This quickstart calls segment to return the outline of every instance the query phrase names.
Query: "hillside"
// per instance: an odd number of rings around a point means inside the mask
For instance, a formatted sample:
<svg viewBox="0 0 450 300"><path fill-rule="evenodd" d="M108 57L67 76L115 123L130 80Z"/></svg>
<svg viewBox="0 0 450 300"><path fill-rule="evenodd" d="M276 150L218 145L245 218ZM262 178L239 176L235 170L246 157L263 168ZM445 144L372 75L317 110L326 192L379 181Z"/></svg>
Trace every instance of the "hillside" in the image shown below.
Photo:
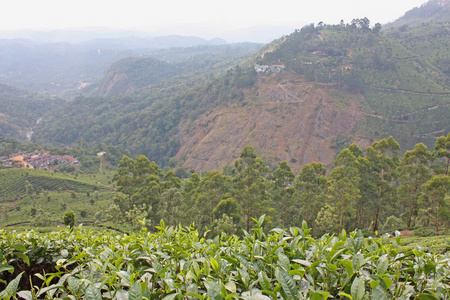
<svg viewBox="0 0 450 300"><path fill-rule="evenodd" d="M303 80L290 71L272 78L261 78L250 90L246 91L245 100L227 105L220 105L201 115L193 121L189 118L183 118L179 125L177 134L181 147L176 156L186 168L197 170L210 170L217 169L226 164L231 165L237 158L241 150L247 145L254 146L272 167L283 161L288 161L297 172L302 164L318 161L328 164L335 158L335 151L330 148L330 139L339 135L350 135L357 122L364 117L363 107L359 102L358 97L349 93L329 90L326 86L322 86Z"/></svg>
<svg viewBox="0 0 450 300"><path fill-rule="evenodd" d="M76 215L77 220L91 222L96 212L110 204L115 192L110 186L99 182L113 175L99 175L91 177L86 175L74 175L37 170L15 169L1 169L0 174L0 201L1 205L0 214L0 224L2 228L13 226L18 229L26 226L35 228L49 226L58 226L62 224L62 217L66 211L73 211Z"/></svg>
<svg viewBox="0 0 450 300"><path fill-rule="evenodd" d="M404 28L411 25L417 25L423 23L446 23L450 22L450 0L429 0L428 2L419 7L414 8L406 12L404 16L401 17L394 22L390 23L386 25L387 28L398 27L402 27Z"/></svg>
<svg viewBox="0 0 450 300"><path fill-rule="evenodd" d="M351 24L307 26L267 45L263 49L217 77L201 74L207 68L191 73L186 73L136 91L132 94L105 98L80 98L42 121L35 132L36 141L70 144L80 140L88 142L100 141L123 147L135 155L143 154L162 165L175 165L174 157L182 167L199 171L215 169L231 163L242 148L248 144L255 147L260 155L273 167L283 160L290 162L295 170L308 163L319 160L329 165L339 151L355 141L364 148L375 140L393 135L405 150L421 141L432 147L436 137L450 131L449 77L428 59L407 47L408 41L400 42L381 32L378 23L371 28L369 19L353 19ZM138 68L130 68L137 83L140 78ZM164 71L170 65L159 63ZM133 60L130 65L141 60Z"/></svg>
<svg viewBox="0 0 450 300"><path fill-rule="evenodd" d="M266 47L257 60L260 65L283 65L286 69L280 74L262 74L251 88L243 89L244 95L242 101L222 102L215 106L210 103L210 108L193 121L185 119L181 122L177 135L181 145L176 157L183 162L183 166L197 170L209 170L231 163L244 145L249 144L258 149L259 154L274 165L278 161L287 160L297 170L302 165L316 160L326 164L331 163L337 151L355 141L364 148L372 141L392 135L405 147L421 141L433 146L435 136L450 131L449 114L449 94L448 77L429 62L388 37L371 30L360 20L354 20L353 24L338 26L306 27ZM214 94L203 90L189 96L195 103Z"/></svg>
<svg viewBox="0 0 450 300"><path fill-rule="evenodd" d="M158 83L173 77L183 75L195 76L207 72L217 72L235 64L238 60L259 49L262 45L250 43L216 46L200 46L188 48L174 48L147 53L144 57L130 57L119 61L112 65L105 73L101 81L92 95L102 97L114 96L120 94L125 94L134 92L141 88Z"/></svg>
<svg viewBox="0 0 450 300"><path fill-rule="evenodd" d="M398 41L405 47L432 63L449 77L450 75L450 51L448 51L450 44L450 19L448 22L436 24L425 23L413 26L408 26L392 29L387 32L389 36Z"/></svg>
<svg viewBox="0 0 450 300"><path fill-rule="evenodd" d="M102 98L98 97L79 97L60 108L53 111L39 123L33 136L33 141L43 144L47 143L72 145L80 141L91 143L103 142L107 144L118 145L134 154L146 154L154 160L167 164L170 158L174 156L178 150L179 146L173 135L180 118L180 107L178 97L190 89L212 80L226 69L234 65L259 45L255 44L231 45L212 49L207 47L202 49L196 48L188 49L187 53L180 49L173 49L166 58L172 63L159 62L160 65L169 67L173 64L182 69L184 73L137 90L133 93ZM129 68L129 77L139 79L133 68ZM137 59L136 62L145 62L151 59ZM111 90L117 85L110 82Z"/></svg>
<svg viewBox="0 0 450 300"><path fill-rule="evenodd" d="M102 78L104 74L113 63L131 56L145 56L151 53L163 53L167 48L178 47L183 49L205 45L217 45L226 44L225 41L217 39L209 41L196 37L172 36L162 36L158 37L138 38L129 37L125 38L112 38L96 39L77 43L57 42L40 42L23 39L0 39L0 83L10 85L18 88L71 98L73 94L77 95L90 92L90 87L97 84ZM58 35L63 36L71 32L52 32L40 34L35 32L29 36L41 40L46 40L54 34L57 41Z"/></svg>
<svg viewBox="0 0 450 300"><path fill-rule="evenodd" d="M75 180L74 176L50 172L48 171L17 169L2 169L0 172L0 184L3 188L0 192L0 200L5 201L12 200L19 196L26 195L28 190L37 191L55 191L59 190L79 192L92 192L102 187L101 185L97 184L93 181L88 182L86 181ZM32 186L29 190L27 187L27 182Z"/></svg>
<svg viewBox="0 0 450 300"><path fill-rule="evenodd" d="M18 89L5 85L0 84L0 105L1 109L0 114L0 137L13 137L20 140L27 140L32 129L43 115L54 108L61 106L64 102L63 100L44 96L37 93Z"/></svg>

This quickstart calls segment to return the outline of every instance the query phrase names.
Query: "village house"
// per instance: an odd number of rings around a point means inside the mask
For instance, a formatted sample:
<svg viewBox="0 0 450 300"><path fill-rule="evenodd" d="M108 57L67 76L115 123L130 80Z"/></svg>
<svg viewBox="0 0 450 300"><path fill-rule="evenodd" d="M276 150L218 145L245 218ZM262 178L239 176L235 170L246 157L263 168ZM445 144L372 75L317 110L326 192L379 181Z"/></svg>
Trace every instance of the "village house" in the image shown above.
<svg viewBox="0 0 450 300"><path fill-rule="evenodd" d="M272 73L276 73L274 74L281 73L285 68L285 66L283 65L260 65L256 64L254 68L256 72L260 74L263 73L268 73L266 74Z"/></svg>
<svg viewBox="0 0 450 300"><path fill-rule="evenodd" d="M2 165L7 167L30 168L40 169L44 168L48 168L53 169L63 167L63 166L78 165L79 161L75 158L69 155L65 155L62 157L58 155L54 155L44 150L35 151L30 153L23 152L19 152L4 158L1 162Z"/></svg>

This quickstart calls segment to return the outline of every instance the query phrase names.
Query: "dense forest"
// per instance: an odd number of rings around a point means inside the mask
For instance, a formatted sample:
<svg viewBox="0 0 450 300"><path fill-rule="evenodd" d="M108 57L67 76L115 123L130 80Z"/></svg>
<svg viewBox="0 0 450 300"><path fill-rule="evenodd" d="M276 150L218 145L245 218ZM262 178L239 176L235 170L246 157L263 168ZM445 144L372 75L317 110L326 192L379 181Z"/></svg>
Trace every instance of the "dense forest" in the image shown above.
<svg viewBox="0 0 450 300"><path fill-rule="evenodd" d="M352 20L349 24L328 25L321 23L317 25L309 25L267 45L258 52L236 66L237 57L227 58L221 51L183 61L182 51L172 52L172 58L167 57L168 61L157 61L161 56L150 58L132 58L118 62L104 78L98 91L99 95L112 94L106 98L81 96L62 107L49 112L36 128L32 140L41 144L72 145L81 142L94 143L98 141L119 146L136 156L142 154L162 166L184 164L180 159L180 122L194 121L201 116L231 105L245 106L258 105L262 101L274 101L263 98L267 78L257 74L254 68L255 64L281 64L285 66L285 74L292 74L288 82L293 84L306 81L328 91L331 98L356 99L363 108L365 117L360 120L350 134L330 136L330 147L336 150L336 154L355 141L355 137L372 142L392 135L404 149L412 148L417 142L424 142L428 147L432 147L436 136L447 133L450 126L448 97L450 93L448 77L445 67L448 51L434 49L446 49L445 35L438 39L422 40L419 34L427 29L420 27L408 29L409 35L403 35L397 39L395 32L383 33L380 24L371 25L367 18ZM229 51L246 54L244 46L237 46ZM408 43L410 35L417 35L416 42ZM284 83L281 75L278 84ZM116 82L114 78L126 78ZM173 159L178 153L178 160Z"/></svg>
<svg viewBox="0 0 450 300"><path fill-rule="evenodd" d="M229 100L238 101L243 99L243 94L236 89L245 85L251 85L257 77L253 70L242 71L240 66L227 71L226 75L214 80L220 84L213 84L200 88L210 91L211 95L198 99L194 93L184 92L192 86L202 84L204 76L208 76L208 73L187 77L169 79L146 89L139 90L135 93L106 98L89 98L81 96L59 109L55 110L39 123L42 129L37 129L32 139L41 145L50 142L57 145L62 144L70 145L80 141L90 143L98 141L119 146L135 154L145 154L162 165L168 165L170 160L177 152L179 148L179 142L174 135L181 117L190 114L197 115L205 111L212 105ZM234 87L235 91L230 93Z"/></svg>
<svg viewBox="0 0 450 300"><path fill-rule="evenodd" d="M343 229L349 230L362 229L368 234L375 231L389 232L398 229L433 226L435 235L449 228L450 202L448 195L450 188L449 168L450 164L450 134L437 139L434 151L430 152L424 144L419 144L399 157L400 145L391 137L375 142L364 152L355 144L341 151L335 160L333 170L327 170L320 162L304 165L298 175L294 174L287 162L283 162L274 170L269 169L252 147L245 147L233 167L227 167L222 171L208 171L200 175L193 173L183 181L172 171L162 172L158 165L142 155L133 160L127 156L123 157L113 178L118 190L114 203L104 212L110 220L120 220L129 226L143 226L138 220L147 219L146 224L152 227L162 219L169 225L181 224L185 226L193 224L202 232L210 230L215 234L220 232L239 233L241 228L249 231L252 219L264 214L269 227L279 227L300 226L304 219L311 226L313 235L320 235L326 232L338 232Z"/></svg>
<svg viewBox="0 0 450 300"><path fill-rule="evenodd" d="M18 89L6 85L0 84L0 101L2 109L0 115L0 137L15 138L21 140L27 140L27 134L41 116L55 108L64 104L64 100L56 98L44 96L37 93Z"/></svg>

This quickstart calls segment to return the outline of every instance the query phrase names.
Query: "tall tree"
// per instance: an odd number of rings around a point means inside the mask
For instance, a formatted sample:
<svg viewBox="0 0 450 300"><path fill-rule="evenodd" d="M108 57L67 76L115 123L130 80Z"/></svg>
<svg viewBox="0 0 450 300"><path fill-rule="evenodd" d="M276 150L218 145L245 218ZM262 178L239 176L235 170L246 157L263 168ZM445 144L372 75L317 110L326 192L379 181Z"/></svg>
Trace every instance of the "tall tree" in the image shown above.
<svg viewBox="0 0 450 300"><path fill-rule="evenodd" d="M414 149L406 152L405 153L399 167L399 173L400 177L399 180L400 186L398 187L399 199L400 202L406 210L405 220L408 227L414 226L418 211L418 200L421 194L421 186L432 177L431 170L429 166L433 158L431 152L428 151L427 146L421 143L415 145Z"/></svg>
<svg viewBox="0 0 450 300"><path fill-rule="evenodd" d="M361 196L359 188L358 188L360 181L358 166L358 159L354 154L356 149L353 147L352 152L349 148L342 150L335 160L335 165L338 165L331 172L328 183L328 193L329 191L331 205L337 209L339 217L339 229L347 228L345 227L355 214L355 209L358 200Z"/></svg>
<svg viewBox="0 0 450 300"><path fill-rule="evenodd" d="M299 175L295 184L295 192L293 196L294 207L298 208L293 212L299 217L298 222L298 226L304 219L311 227L315 225L314 221L315 221L320 210L327 201L328 196L326 190L327 185L326 168L320 163L313 163L304 165L300 171Z"/></svg>
<svg viewBox="0 0 450 300"><path fill-rule="evenodd" d="M256 217L264 212L268 206L266 192L266 182L264 176L269 170L264 161L256 156L255 150L249 146L245 146L240 155L239 159L235 161L235 168L234 170L237 174L233 181L235 189L235 197L242 209L245 220L245 227L248 232L250 228L251 217Z"/></svg>
<svg viewBox="0 0 450 300"><path fill-rule="evenodd" d="M379 219L380 211L384 210L385 211L396 204L397 191L394 180L396 176L396 170L399 164L398 151L401 149L398 143L392 136L373 143L372 146L367 148L366 153L366 159L370 162L372 169L372 174L374 179L374 183L376 187L376 193L372 199L372 204L375 210L375 214L373 214L373 224L371 229L374 231L378 229L379 225Z"/></svg>
<svg viewBox="0 0 450 300"><path fill-rule="evenodd" d="M275 224L274 225L282 227L293 225L293 216L298 215L298 207L296 209L292 200L292 196L295 190L294 185L295 176L287 162L283 161L277 169L268 177L269 185L269 193L272 201L273 211L278 213Z"/></svg>
<svg viewBox="0 0 450 300"><path fill-rule="evenodd" d="M430 213L434 221L435 229L435 235L438 235L439 226L444 222L450 220L450 177L446 175L442 174L440 175L435 175L422 186L423 193L420 199L420 204L427 209Z"/></svg>
<svg viewBox="0 0 450 300"><path fill-rule="evenodd" d="M113 181L115 181L119 192L127 195L129 199L129 206L132 207L132 196L134 192L135 186L134 182L135 178L135 164L134 160L129 157L124 155L122 159L119 164L118 168L115 174L114 173Z"/></svg>
<svg viewBox="0 0 450 300"><path fill-rule="evenodd" d="M434 153L437 158L441 158L442 160L442 165L445 171L445 175L450 175L449 171L450 167L450 133L448 133L447 137L442 136L437 139L435 145L435 149Z"/></svg>
<svg viewBox="0 0 450 300"><path fill-rule="evenodd" d="M178 188L170 188L164 192L161 196L159 208L159 215L162 220L167 224L171 226L175 226L180 223L181 214L182 198L182 194Z"/></svg>
<svg viewBox="0 0 450 300"><path fill-rule="evenodd" d="M199 182L196 191L195 203L194 204L195 213L190 215L195 215L195 220L200 229L211 226L214 220L214 216L213 212L221 200L231 197L230 191L231 193L232 177L221 174L219 171L208 171L203 176ZM222 218L222 215L218 216Z"/></svg>

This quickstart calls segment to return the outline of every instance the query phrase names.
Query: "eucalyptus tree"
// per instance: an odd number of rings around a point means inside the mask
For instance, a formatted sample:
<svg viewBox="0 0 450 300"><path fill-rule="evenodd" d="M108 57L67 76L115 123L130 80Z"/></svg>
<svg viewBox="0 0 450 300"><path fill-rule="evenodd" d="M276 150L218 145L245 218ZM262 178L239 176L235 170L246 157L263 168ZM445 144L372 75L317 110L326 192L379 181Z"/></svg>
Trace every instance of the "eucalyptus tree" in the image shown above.
<svg viewBox="0 0 450 300"><path fill-rule="evenodd" d="M113 178L116 183L118 191L128 196L128 204L123 203L122 198L118 194L113 201L116 203L124 215L128 209L133 209L137 205L137 209L142 208L149 212L149 216L152 217L154 222L159 222L157 214L160 198L164 190L176 185L177 181L171 174L164 176L158 165L154 162L150 162L148 158L143 155L139 155L135 161L127 156L123 157ZM165 181L162 180L164 177ZM166 183L168 181L171 183Z"/></svg>
<svg viewBox="0 0 450 300"><path fill-rule="evenodd" d="M437 139L435 145L435 149L434 153L437 158L441 158L442 162L441 163L444 169L444 173L447 175L450 175L449 170L450 172L450 132L446 137L442 136Z"/></svg>
<svg viewBox="0 0 450 300"><path fill-rule="evenodd" d="M295 190L294 185L295 176L287 162L283 161L279 166L272 174L268 176L269 188L269 192L274 212L276 212L276 218L275 225L282 227L293 225L294 217L298 216L298 208L296 208L292 196Z"/></svg>
<svg viewBox="0 0 450 300"><path fill-rule="evenodd" d="M128 196L129 202L129 206L132 207L132 198L135 188L134 180L135 174L135 164L134 160L129 157L124 155L119 164L116 172L113 177L113 180L116 184L118 191Z"/></svg>
<svg viewBox="0 0 450 300"><path fill-rule="evenodd" d="M161 196L160 203L158 211L158 215L164 222L170 226L175 226L179 224L181 219L182 211L181 212L183 196L178 188L172 187L164 192Z"/></svg>
<svg viewBox="0 0 450 300"><path fill-rule="evenodd" d="M181 181L172 170L170 170L165 174L164 179L166 180L162 183L164 191L165 190L167 190L171 188L175 188L179 189L181 186Z"/></svg>
<svg viewBox="0 0 450 300"><path fill-rule="evenodd" d="M332 171L328 180L328 190L330 202L330 205L337 210L339 218L338 217L339 228L342 229L346 227L352 219L356 212L355 207L357 207L357 203L361 195L359 188L360 180L358 166L359 163L357 158L354 153L358 154L353 146L353 149L348 148L341 151L334 162L336 166Z"/></svg>
<svg viewBox="0 0 450 300"><path fill-rule="evenodd" d="M141 155L136 158L135 167L135 175L134 180L135 190L132 198L133 200L133 204L142 204L144 203L153 207L155 210L162 192L161 178L163 178L163 174L159 167L155 162L151 162L145 155Z"/></svg>
<svg viewBox="0 0 450 300"><path fill-rule="evenodd" d="M399 179L400 186L398 188L399 201L403 206L406 211L405 217L407 226L409 227L414 226L418 211L418 201L421 194L421 188L424 183L431 179L432 175L430 165L433 159L432 153L428 151L427 146L421 143L415 145L414 149L406 152L405 153L401 161L398 171L400 176Z"/></svg>
<svg viewBox="0 0 450 300"><path fill-rule="evenodd" d="M222 200L231 197L232 181L232 177L222 174L218 171L207 171L201 178L196 189L193 205L193 210L189 218L195 220L199 228L203 229L210 226L214 220L214 216L213 211Z"/></svg>
<svg viewBox="0 0 450 300"><path fill-rule="evenodd" d="M235 166L234 171L237 176L233 179L235 191L235 197L242 209L242 214L245 218L245 227L248 232L250 229L251 218L260 215L265 212L269 206L266 190L266 181L264 176L270 171L263 160L259 158L257 158L255 150L249 146L245 146L240 155L239 159L235 161Z"/></svg>
<svg viewBox="0 0 450 300"><path fill-rule="evenodd" d="M373 143L372 146L367 148L366 153L366 159L370 162L376 191L371 203L376 213L372 214L373 218L371 229L374 231L378 229L379 224L380 211L385 212L395 207L397 203L397 190L395 185L396 171L399 163L398 152L401 149L398 143L392 136Z"/></svg>
<svg viewBox="0 0 450 300"><path fill-rule="evenodd" d="M367 214L367 208L371 203L376 194L375 180L371 162L362 155L364 155L362 149L355 143L349 146L348 150L354 155L355 159L344 158L340 163L347 167L356 168L358 173L354 179L360 194L355 200L355 228L364 228L369 226L370 218ZM336 162L339 162L338 158Z"/></svg>
<svg viewBox="0 0 450 300"><path fill-rule="evenodd" d="M291 225L299 225L303 219L309 224L313 224L317 217L317 215L326 202L328 197L326 189L327 185L326 168L320 163L315 162L303 166L295 183L293 199L294 205L296 208L295 213L298 219L294 218L295 222Z"/></svg>
<svg viewBox="0 0 450 300"><path fill-rule="evenodd" d="M444 174L435 175L422 186L422 190L423 192L419 200L420 205L424 207L429 213L433 221L435 228L435 234L438 235L438 231L440 226L445 222L450 221L450 177Z"/></svg>

